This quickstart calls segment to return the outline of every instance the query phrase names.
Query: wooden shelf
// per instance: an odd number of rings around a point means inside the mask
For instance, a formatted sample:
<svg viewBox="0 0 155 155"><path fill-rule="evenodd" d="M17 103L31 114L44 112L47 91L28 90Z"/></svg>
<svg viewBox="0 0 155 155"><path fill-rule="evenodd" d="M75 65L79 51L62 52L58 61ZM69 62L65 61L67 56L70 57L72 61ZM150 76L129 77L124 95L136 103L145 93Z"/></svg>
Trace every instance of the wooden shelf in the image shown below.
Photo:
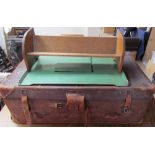
<svg viewBox="0 0 155 155"><path fill-rule="evenodd" d="M110 57L114 58L118 58L121 56L118 54L96 54L82 53L62 53L54 52L56 53L52 52L53 53L47 52L30 52L28 53L27 54L27 55L34 56L70 56L85 57L101 57L112 58Z"/></svg>

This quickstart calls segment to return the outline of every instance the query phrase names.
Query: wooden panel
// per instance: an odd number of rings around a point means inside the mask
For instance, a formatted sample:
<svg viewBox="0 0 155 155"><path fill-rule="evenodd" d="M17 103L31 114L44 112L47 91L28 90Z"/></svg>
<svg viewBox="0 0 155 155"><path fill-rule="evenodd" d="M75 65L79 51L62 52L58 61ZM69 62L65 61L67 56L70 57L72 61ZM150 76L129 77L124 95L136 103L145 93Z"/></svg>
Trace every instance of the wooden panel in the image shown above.
<svg viewBox="0 0 155 155"><path fill-rule="evenodd" d="M28 58L27 54L28 52L32 52L33 50L33 42L34 32L33 28L30 28L24 35L22 45L22 50L23 58L24 60L28 71L30 71L31 67L33 63L31 62L33 62L33 58L31 57Z"/></svg>
<svg viewBox="0 0 155 155"><path fill-rule="evenodd" d="M28 53L28 55L33 56L75 56L82 57L80 56L85 57L111 57L116 58L114 57L119 57L122 55L118 54L117 55L115 54L96 54L82 53L55 53L51 52L53 53L45 52L32 52Z"/></svg>
<svg viewBox="0 0 155 155"><path fill-rule="evenodd" d="M40 52L44 51L45 52L50 52L69 53L90 53L88 54L94 53L92 54L98 53L98 54L108 53L110 54L115 53L116 49L116 37L110 37L106 38L100 37L77 37L71 36L73 37L59 36L35 36L34 45L34 51Z"/></svg>
<svg viewBox="0 0 155 155"><path fill-rule="evenodd" d="M117 34L117 45L116 50L117 54L121 54L124 53L124 39L121 33L118 31Z"/></svg>
<svg viewBox="0 0 155 155"><path fill-rule="evenodd" d="M123 34L122 36L121 32L118 31L117 34L117 44L116 51L116 55L120 55L120 57L117 64L118 64L118 71L121 72L122 70L124 60L125 50L125 44Z"/></svg>

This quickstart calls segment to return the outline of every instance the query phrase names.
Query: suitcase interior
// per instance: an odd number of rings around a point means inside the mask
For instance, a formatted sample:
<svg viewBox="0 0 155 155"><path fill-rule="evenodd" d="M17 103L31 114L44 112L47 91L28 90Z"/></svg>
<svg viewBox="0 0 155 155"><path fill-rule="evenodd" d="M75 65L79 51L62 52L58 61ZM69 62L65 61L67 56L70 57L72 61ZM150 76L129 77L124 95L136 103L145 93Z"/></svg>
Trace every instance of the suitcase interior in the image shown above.
<svg viewBox="0 0 155 155"><path fill-rule="evenodd" d="M30 72L25 72L20 81L19 85L23 86L38 85L103 85L124 86L128 86L128 81L126 76L124 72L119 73L117 70L117 64L115 60L111 58L106 58L84 57L78 57L58 56L39 56L33 66Z"/></svg>

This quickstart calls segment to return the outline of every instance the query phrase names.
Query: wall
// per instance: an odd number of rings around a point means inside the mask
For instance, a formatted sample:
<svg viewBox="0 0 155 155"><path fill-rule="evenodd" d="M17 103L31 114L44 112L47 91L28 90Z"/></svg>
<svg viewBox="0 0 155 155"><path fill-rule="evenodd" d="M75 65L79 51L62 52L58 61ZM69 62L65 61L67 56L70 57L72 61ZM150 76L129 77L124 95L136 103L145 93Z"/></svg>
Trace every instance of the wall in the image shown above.
<svg viewBox="0 0 155 155"><path fill-rule="evenodd" d="M90 36L99 37L101 33L101 28L99 27L88 27L88 36Z"/></svg>
<svg viewBox="0 0 155 155"><path fill-rule="evenodd" d="M54 35L58 36L56 35L69 34L81 34L85 36L96 36L96 37L100 36L101 30L101 28L99 27L34 27L35 33L38 35Z"/></svg>
<svg viewBox="0 0 155 155"><path fill-rule="evenodd" d="M69 34L78 34L87 35L87 27L34 27L35 33L38 35L54 35L58 36L56 35Z"/></svg>

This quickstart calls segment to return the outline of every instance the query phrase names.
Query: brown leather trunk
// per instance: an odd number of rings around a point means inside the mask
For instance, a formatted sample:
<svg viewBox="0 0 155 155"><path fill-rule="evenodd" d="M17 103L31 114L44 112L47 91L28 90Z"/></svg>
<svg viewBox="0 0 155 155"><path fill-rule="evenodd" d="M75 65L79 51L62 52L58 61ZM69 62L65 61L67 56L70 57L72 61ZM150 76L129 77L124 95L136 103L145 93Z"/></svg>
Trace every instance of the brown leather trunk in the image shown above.
<svg viewBox="0 0 155 155"><path fill-rule="evenodd" d="M124 65L123 69L129 81L129 87L103 86L89 86L85 85L81 86L64 86L66 85L58 86L54 86L50 85L46 86L18 86L19 81L26 70L24 62L21 62L15 70L7 80L3 84L0 91L5 103L9 109L11 113L13 120L18 123L27 123L28 125L35 124L42 124L65 125L88 125L117 124L138 124L142 122L144 115L150 103L152 102L154 89L151 83L141 70L134 60L126 53Z"/></svg>

